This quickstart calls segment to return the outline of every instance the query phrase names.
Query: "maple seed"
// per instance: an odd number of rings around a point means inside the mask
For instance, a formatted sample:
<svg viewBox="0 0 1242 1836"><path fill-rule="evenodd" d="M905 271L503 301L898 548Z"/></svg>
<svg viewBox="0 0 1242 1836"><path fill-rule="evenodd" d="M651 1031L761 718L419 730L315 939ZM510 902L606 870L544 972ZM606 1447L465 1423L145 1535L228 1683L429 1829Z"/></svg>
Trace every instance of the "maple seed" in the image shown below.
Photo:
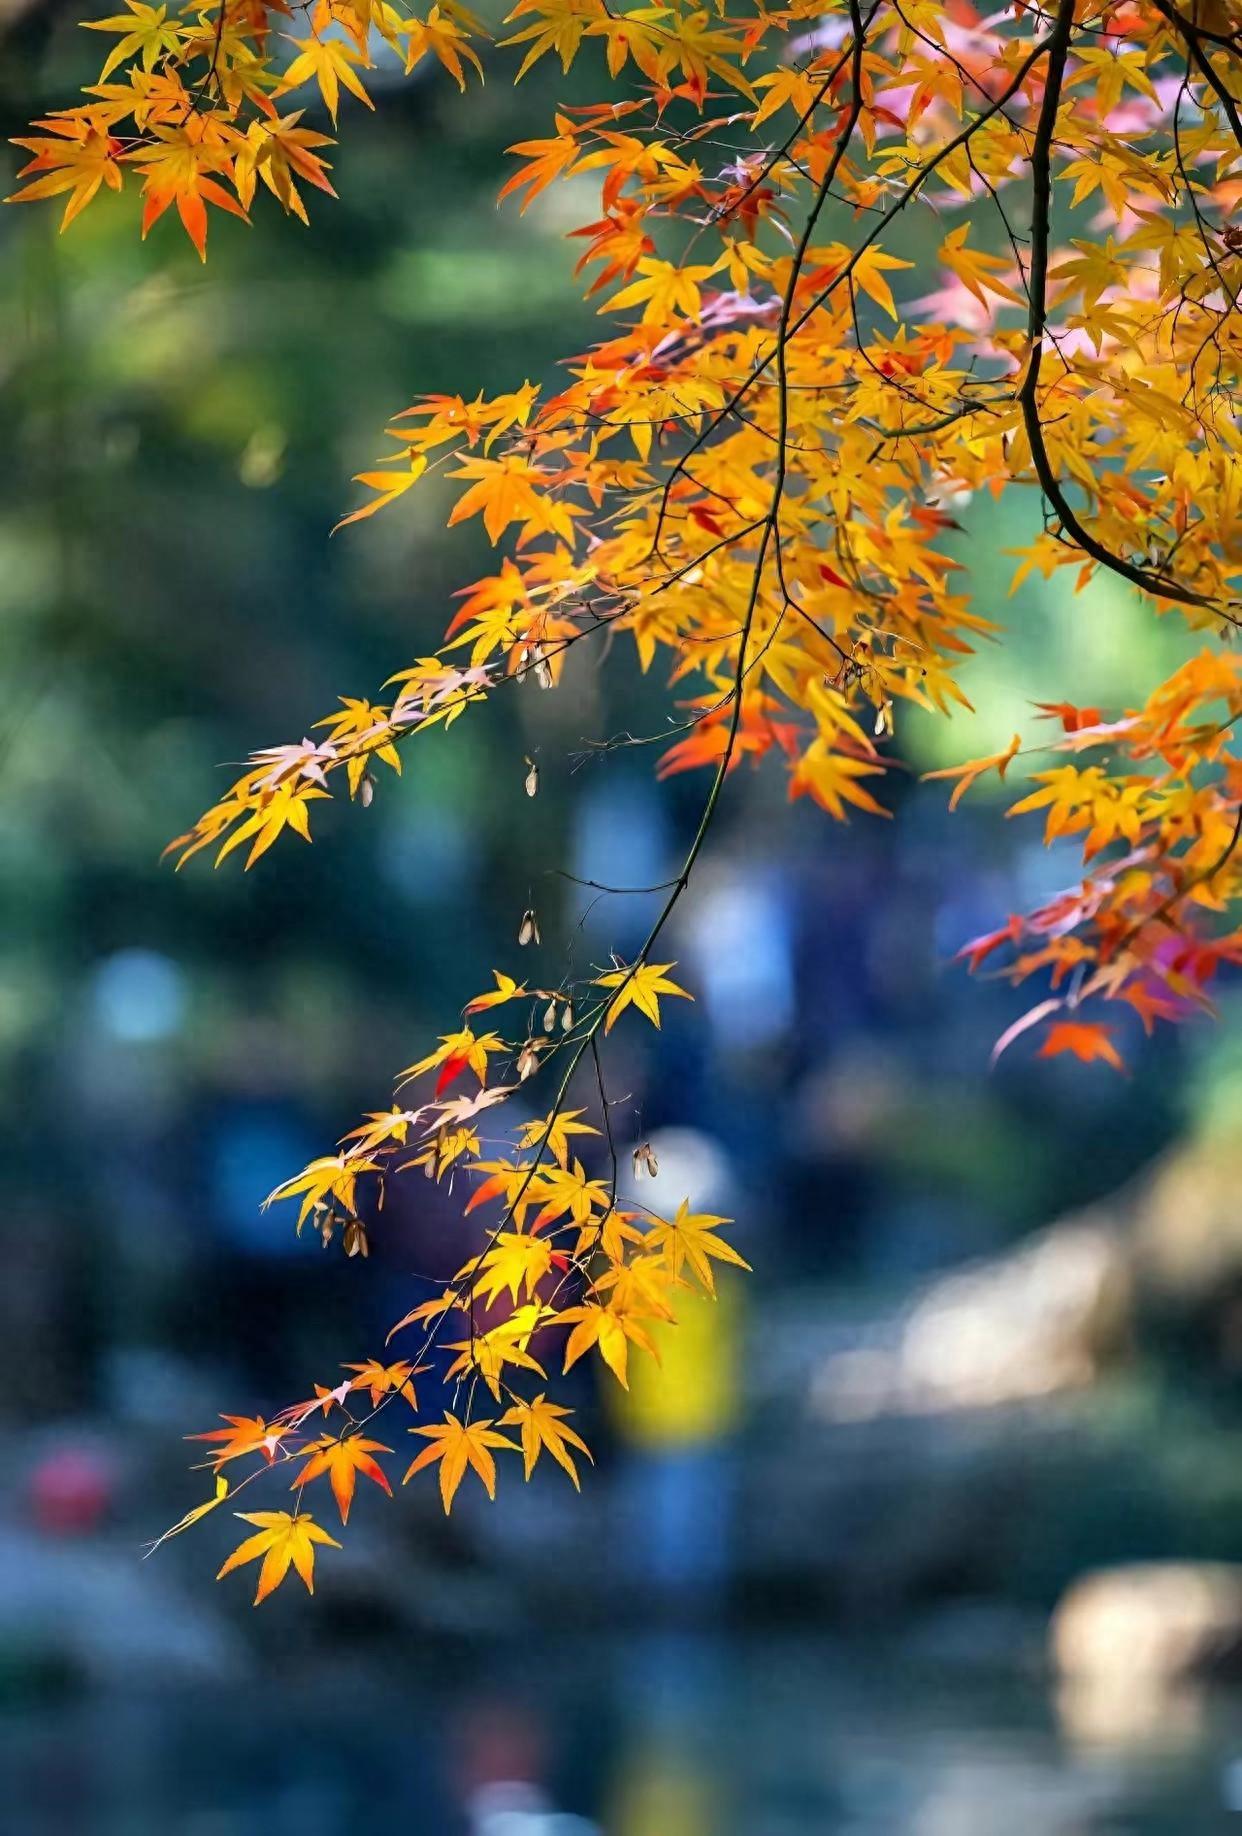
<svg viewBox="0 0 1242 1836"><path fill-rule="evenodd" d="M519 946L524 947L533 942L538 945L541 940L535 911L528 907L523 915L519 929L517 940Z"/></svg>
<svg viewBox="0 0 1242 1836"><path fill-rule="evenodd" d="M358 1220L354 1219L348 1222L345 1228L343 1239L343 1246L347 1257L353 1257L360 1255L365 1258L369 1255L369 1244L364 1226Z"/></svg>
<svg viewBox="0 0 1242 1836"><path fill-rule="evenodd" d="M535 798L539 788L539 771L537 762L527 756L525 762L528 768L524 782L526 795L530 798Z"/></svg>
<svg viewBox="0 0 1242 1836"><path fill-rule="evenodd" d="M561 1024L563 1032L567 1033L572 1030L574 1019L573 1007L571 1002L567 1001L564 1006L561 1018Z"/></svg>
<svg viewBox="0 0 1242 1836"><path fill-rule="evenodd" d="M556 1023L556 1005L555 996L550 1000L543 1016L542 1026L545 1034L550 1034L554 1032Z"/></svg>
<svg viewBox="0 0 1242 1836"><path fill-rule="evenodd" d="M373 802L375 791L375 782L369 773L363 776L359 784L358 799L364 809L369 808Z"/></svg>
<svg viewBox="0 0 1242 1836"><path fill-rule="evenodd" d="M517 1061L517 1068L519 1079L523 1082L530 1078L537 1071L539 1063L537 1046L534 1042L526 1044Z"/></svg>
<svg viewBox="0 0 1242 1836"><path fill-rule="evenodd" d="M648 1177L655 1178L658 1172L658 1162L649 1142L645 1142L634 1149L632 1159L634 1177L639 1178L644 1172Z"/></svg>

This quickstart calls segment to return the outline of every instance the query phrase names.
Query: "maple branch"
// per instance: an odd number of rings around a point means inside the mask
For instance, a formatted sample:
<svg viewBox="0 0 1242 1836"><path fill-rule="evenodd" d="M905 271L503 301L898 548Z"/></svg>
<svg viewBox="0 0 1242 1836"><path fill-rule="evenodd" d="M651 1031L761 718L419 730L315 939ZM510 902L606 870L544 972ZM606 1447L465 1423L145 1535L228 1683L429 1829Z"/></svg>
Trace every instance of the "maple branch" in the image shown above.
<svg viewBox="0 0 1242 1836"><path fill-rule="evenodd" d="M673 487L678 476L686 474L688 464L777 360L780 342L794 337L852 275L863 256L913 199L943 162L964 145L1018 93L1030 72L1054 42L1052 33L1036 43L1020 63L1005 88L961 130L920 165L915 174L838 271L796 319L784 322L784 337L757 363L732 395L712 417L668 473L662 493L656 532L657 541ZM835 148L829 171L833 180L844 151L844 135ZM855 126L862 107L856 97L854 117Z"/></svg>
<svg viewBox="0 0 1242 1836"><path fill-rule="evenodd" d="M1149 593L1185 604L1214 608L1211 600L1163 573L1148 570L1113 552L1088 529L1074 511L1059 481L1046 444L1038 397L1044 341L1048 329L1047 294L1051 230L1052 171L1051 153L1073 27L1076 0L1059 0L1055 27L1047 44L1049 62L1031 156L1032 204L1028 333L1030 352L1018 395L1032 460L1042 492L1073 541L1088 556Z"/></svg>
<svg viewBox="0 0 1242 1836"><path fill-rule="evenodd" d="M1205 40L1230 51L1237 57L1239 50L1238 40L1223 38L1188 20L1167 0L1151 0L1157 12L1182 34L1192 61L1219 100L1238 143L1242 148L1242 115L1239 111L1238 99L1233 96L1202 47Z"/></svg>
<svg viewBox="0 0 1242 1836"><path fill-rule="evenodd" d="M484 1258L498 1241L533 1182L546 1153L555 1121L562 1115L574 1077L588 1049L593 1051L607 1016L649 957L685 891L712 825L736 747L742 717L749 639L759 600L768 547L777 529L787 470L785 438L788 432L787 341L795 294L809 245L838 167L860 117L863 99L861 78L865 31L858 0L849 0L855 36L852 48L852 97L846 125L811 206L794 257L783 298L776 347L779 439L770 503L763 523L738 644L731 715L721 755L693 839L665 902L623 978L589 1020L575 1044L561 1078L540 1141L516 1191L469 1268L464 1291L471 1305ZM418 1362L433 1348L443 1324L435 1321L418 1356Z"/></svg>
<svg viewBox="0 0 1242 1836"><path fill-rule="evenodd" d="M1148 925L1164 923L1182 901L1201 886L1210 885L1229 862L1242 840L1242 802L1236 808L1234 824L1227 843L1208 867L1192 876L1190 880L1173 891L1152 910L1144 915L1121 937L1108 953L1110 958L1118 956Z"/></svg>

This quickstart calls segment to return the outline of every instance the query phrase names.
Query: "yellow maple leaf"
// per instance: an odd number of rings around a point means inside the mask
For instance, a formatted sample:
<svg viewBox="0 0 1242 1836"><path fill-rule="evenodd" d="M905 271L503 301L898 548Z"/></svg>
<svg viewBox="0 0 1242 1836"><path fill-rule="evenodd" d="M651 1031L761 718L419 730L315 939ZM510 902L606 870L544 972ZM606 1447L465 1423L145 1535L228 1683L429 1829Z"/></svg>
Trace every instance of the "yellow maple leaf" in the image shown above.
<svg viewBox="0 0 1242 1836"><path fill-rule="evenodd" d="M673 963L659 964L640 963L612 971L595 979L595 985L618 990L609 1005L604 1030L609 1033L616 1020L628 1005L633 1005L659 1029L661 1023L658 996L663 995L692 999L688 992L667 978L667 971L677 965Z"/></svg>
<svg viewBox="0 0 1242 1836"><path fill-rule="evenodd" d="M674 1278L680 1277L683 1265L688 1263L706 1290L714 1295L715 1285L710 1262L712 1258L749 1271L750 1266L732 1245L716 1234L715 1226L730 1223L730 1219L704 1214L690 1214L687 1200L682 1200L673 1221L655 1219L646 1235L646 1242L660 1250L667 1259Z"/></svg>
<svg viewBox="0 0 1242 1836"><path fill-rule="evenodd" d="M69 193L60 226L62 232L92 200L103 183L116 192L122 190L122 169L118 162L119 144L80 115L74 120L47 122L56 136L36 136L13 141L35 157L19 171L18 178L31 181L5 201L10 202L32 202Z"/></svg>
<svg viewBox="0 0 1242 1836"><path fill-rule="evenodd" d="M337 121L340 85L370 108L375 106L357 74L356 66L369 64L369 60L353 47L337 39L322 39L312 35L306 38L292 38L299 52L283 74L277 93L282 95L313 79L317 83L333 123Z"/></svg>
<svg viewBox="0 0 1242 1836"><path fill-rule="evenodd" d="M249 1561L263 1557L254 1604L258 1605L282 1583L291 1565L313 1595L314 1550L316 1544L340 1548L340 1544L318 1525L309 1514L281 1512L236 1513L242 1521L259 1526L258 1532L244 1541L232 1552L219 1571L217 1580Z"/></svg>
<svg viewBox="0 0 1242 1836"><path fill-rule="evenodd" d="M653 1340L640 1320L620 1307L589 1302L580 1306L564 1310L559 1316L559 1323L573 1323L573 1329L565 1347L564 1370L568 1371L576 1361L595 1345L601 1356L623 1387L628 1388L627 1368L629 1343L634 1343L658 1360L659 1355Z"/></svg>
<svg viewBox="0 0 1242 1836"><path fill-rule="evenodd" d="M963 795L982 776L994 768L1003 781L1009 765L1021 748L1021 736L1015 733L1008 747L1002 752L966 762L959 766L947 767L922 774L923 781L957 779L949 801L949 810L955 810Z"/></svg>
<svg viewBox="0 0 1242 1836"><path fill-rule="evenodd" d="M454 1497L468 1468L473 1468L491 1499L495 1496L496 1470L491 1448L503 1448L519 1452L517 1444L495 1431L489 1419L465 1424L450 1411L446 1411L444 1423L415 1429L410 1432L427 1438L431 1444L418 1454L404 1476L403 1484L419 1471L436 1462L440 1462L440 1491L446 1515L450 1513Z"/></svg>
<svg viewBox="0 0 1242 1836"><path fill-rule="evenodd" d="M130 12L84 23L85 29L117 33L121 35L108 55L100 73L100 81L104 82L117 65L131 57L138 57L144 70L149 72L164 53L177 50L186 28L167 20L167 6L152 7L139 0L125 0Z"/></svg>
<svg viewBox="0 0 1242 1836"><path fill-rule="evenodd" d="M576 1490L581 1490L578 1473L568 1449L573 1447L591 1461L592 1457L586 1444L576 1432L565 1425L565 1420L573 1411L549 1401L541 1394L530 1401L518 1400L500 1419L500 1426L516 1426L520 1428L526 1479L530 1478L541 1451L545 1449L568 1474Z"/></svg>

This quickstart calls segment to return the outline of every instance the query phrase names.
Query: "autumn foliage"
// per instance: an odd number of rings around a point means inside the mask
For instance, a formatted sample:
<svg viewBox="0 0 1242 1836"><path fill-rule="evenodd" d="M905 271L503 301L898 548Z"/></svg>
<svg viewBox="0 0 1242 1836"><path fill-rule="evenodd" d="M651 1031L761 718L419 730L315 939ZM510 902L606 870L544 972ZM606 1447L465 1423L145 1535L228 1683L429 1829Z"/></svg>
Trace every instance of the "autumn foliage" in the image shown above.
<svg viewBox="0 0 1242 1836"><path fill-rule="evenodd" d="M464 1179L462 1265L392 1327L400 1359L360 1363L268 1422L236 1416L204 1437L217 1489L175 1529L260 1482L290 1508L243 1513L251 1533L221 1571L259 1560L258 1600L293 1570L311 1587L316 1549L335 1544L302 1503L330 1491L343 1528L360 1478L384 1490L434 1469L446 1511L467 1479L494 1493L499 1470L532 1472L545 1456L577 1486L587 1449L551 1393L558 1371L595 1356L620 1383L689 1288L713 1290L715 1264L740 1264L718 1218L620 1203L605 1054L615 1025L661 1025L663 1004L686 996L662 943L735 765L763 759L834 819L883 816L890 741L906 707L945 712L964 702L958 668L995 624L961 589L953 510L970 496L1026 487L1042 508L1042 530L1014 564L1077 587L1103 569L1136 588L1136 615L1178 616L1203 635L1198 653L1133 709L1043 707L1004 751L948 771L952 801L1020 756L1044 754L1010 812L1079 847L1078 877L1062 894L965 946L970 965L1039 984L1039 997L1001 1039L1121 1069L1110 1015L1128 1006L1148 1030L1209 1008L1212 977L1242 954L1230 907L1242 888L1242 764L1234 749L1242 676L1229 642L1242 607L1242 483L1237 396L1242 355L1242 6L1223 0L1058 0L979 14L970 0L519 1L495 36L456 0L417 14L387 0L236 0L157 7L130 0L121 14L88 23L108 44L98 83L32 129L18 202L63 197L66 226L104 190L140 192L143 235L172 208L204 258L211 211L245 219L331 193L328 135L306 124L320 98L332 122L371 101L372 70L431 62L469 98L484 72L521 76L544 57L591 68L601 100L560 110L516 145L499 196L521 211L554 184L599 194L569 256L602 313L600 340L545 388L523 380L491 400L425 395L397 415L345 525L389 511L432 470L455 482L453 525L476 517L499 554L492 573L463 589L440 647L400 668L376 700L346 699L299 743L258 751L226 794L172 845L180 865L202 850L252 866L287 832L309 841L316 802L342 793L365 807L404 755L500 694L556 689L570 648L623 637L676 687L677 717L658 771L704 773L701 823L638 954L554 979L541 966L538 912L514 914L515 958L400 1075L393 1103L271 1194L329 1242L361 1255L386 1184L400 1173ZM524 1084L548 1087L540 1119L507 1130L504 1104ZM453 1406L424 1413L418 1386L443 1352ZM935 228L935 259L912 263L908 227L920 216Z"/></svg>

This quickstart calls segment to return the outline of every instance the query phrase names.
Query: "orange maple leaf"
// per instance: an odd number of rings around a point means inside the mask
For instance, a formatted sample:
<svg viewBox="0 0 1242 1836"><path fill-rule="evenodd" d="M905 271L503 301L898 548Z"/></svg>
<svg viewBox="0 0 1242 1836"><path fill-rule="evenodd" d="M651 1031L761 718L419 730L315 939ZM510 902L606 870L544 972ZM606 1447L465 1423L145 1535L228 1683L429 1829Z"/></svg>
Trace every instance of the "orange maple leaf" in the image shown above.
<svg viewBox="0 0 1242 1836"><path fill-rule="evenodd" d="M291 1489L298 1489L319 1476L327 1474L339 1510L342 1524L347 1524L358 1473L362 1473L391 1495L391 1487L385 1474L373 1456L377 1452L392 1452L391 1447L353 1434L340 1437L326 1436L307 1450L309 1457L292 1482Z"/></svg>
<svg viewBox="0 0 1242 1836"><path fill-rule="evenodd" d="M1069 1052L1083 1063L1100 1059L1121 1073L1125 1069L1123 1060L1111 1040L1111 1029L1099 1023L1062 1021L1051 1026L1039 1050L1039 1057L1050 1057Z"/></svg>

